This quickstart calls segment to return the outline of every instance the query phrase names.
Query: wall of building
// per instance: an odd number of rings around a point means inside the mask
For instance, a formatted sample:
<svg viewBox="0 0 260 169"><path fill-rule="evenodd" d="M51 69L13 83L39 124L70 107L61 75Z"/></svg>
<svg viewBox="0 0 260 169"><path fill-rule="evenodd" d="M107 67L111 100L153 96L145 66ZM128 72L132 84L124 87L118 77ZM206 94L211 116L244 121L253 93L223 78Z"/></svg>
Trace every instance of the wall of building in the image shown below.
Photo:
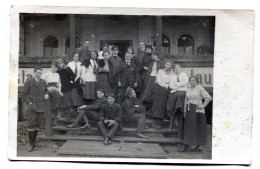
<svg viewBox="0 0 260 169"><path fill-rule="evenodd" d="M150 17L124 16L120 21L115 21L106 16L98 16L90 18L82 18L76 17L76 35L80 38L82 42L89 39L91 43L90 49L100 50L100 40L132 40L135 51L137 51L139 41L144 41L148 43L152 43L152 37L156 34L155 17ZM43 44L44 38L50 35L56 36L59 42L59 56L66 56L65 51L65 41L69 34L69 20L61 22L50 17L46 17L40 20L36 20L26 26L25 30L26 56L34 56L43 57ZM195 40L195 51L200 45L205 44L210 45L210 34L209 29L205 28L197 18L189 20L189 23L177 21L177 22L164 16L162 24L163 32L170 40L170 55L177 55L177 39L183 34L189 34L193 36Z"/></svg>

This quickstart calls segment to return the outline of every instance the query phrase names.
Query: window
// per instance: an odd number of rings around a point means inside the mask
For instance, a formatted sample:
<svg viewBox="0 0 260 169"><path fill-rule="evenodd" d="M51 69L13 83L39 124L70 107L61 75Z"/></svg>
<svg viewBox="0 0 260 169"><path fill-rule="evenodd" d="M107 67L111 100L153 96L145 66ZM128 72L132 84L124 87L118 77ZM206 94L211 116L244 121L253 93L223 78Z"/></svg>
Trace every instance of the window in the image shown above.
<svg viewBox="0 0 260 169"><path fill-rule="evenodd" d="M66 38L65 45L65 54L68 54L69 53L70 45L70 36ZM80 48L82 43L80 38L77 36L76 35L75 41L75 45L76 51Z"/></svg>
<svg viewBox="0 0 260 169"><path fill-rule="evenodd" d="M58 39L53 35L48 35L44 40L43 45L44 51L43 49L44 55L45 56L58 56Z"/></svg>
<svg viewBox="0 0 260 169"><path fill-rule="evenodd" d="M170 41L169 37L164 34L162 34L162 52L163 56L169 56L170 54ZM155 34L153 37L153 46L156 46L156 40L157 36Z"/></svg>
<svg viewBox="0 0 260 169"><path fill-rule="evenodd" d="M195 43L194 39L191 35L187 34L185 34L181 35L178 39L177 48L177 54L181 56L193 56L195 53Z"/></svg>

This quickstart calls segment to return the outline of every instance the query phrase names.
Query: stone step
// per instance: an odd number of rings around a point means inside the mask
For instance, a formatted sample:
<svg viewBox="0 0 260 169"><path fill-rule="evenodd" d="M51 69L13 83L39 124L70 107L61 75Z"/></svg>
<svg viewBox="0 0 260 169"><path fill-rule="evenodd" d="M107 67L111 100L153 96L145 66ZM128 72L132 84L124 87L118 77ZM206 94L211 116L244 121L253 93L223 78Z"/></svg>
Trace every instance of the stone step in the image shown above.
<svg viewBox="0 0 260 169"><path fill-rule="evenodd" d="M68 130L71 133L76 133L80 135L100 135L100 133L97 127L95 126L93 126L89 129L84 129L84 130L79 128L79 127L72 128L68 128L65 126L55 126L54 128L53 126L54 133L59 134L57 133L62 134L63 132L63 136ZM149 128L142 132L145 134L146 133L158 133L170 135L173 137L176 137L177 131L175 130L170 130L166 128L160 129L162 130L157 130ZM136 128L126 127L124 127L120 132L120 129L117 133L117 135L124 136L135 136L136 134Z"/></svg>
<svg viewBox="0 0 260 169"><path fill-rule="evenodd" d="M135 143L149 143L168 144L178 144L184 142L181 140L176 139L178 138L173 138L155 137L151 137L148 139L139 138L135 137L117 136L116 135L113 139L114 142L118 142ZM86 136L76 135L56 135L50 136L40 135L39 134L38 139L43 140L50 141L60 141L75 140L94 141L99 141L103 142L104 140L105 139L101 136L96 136L90 135Z"/></svg>

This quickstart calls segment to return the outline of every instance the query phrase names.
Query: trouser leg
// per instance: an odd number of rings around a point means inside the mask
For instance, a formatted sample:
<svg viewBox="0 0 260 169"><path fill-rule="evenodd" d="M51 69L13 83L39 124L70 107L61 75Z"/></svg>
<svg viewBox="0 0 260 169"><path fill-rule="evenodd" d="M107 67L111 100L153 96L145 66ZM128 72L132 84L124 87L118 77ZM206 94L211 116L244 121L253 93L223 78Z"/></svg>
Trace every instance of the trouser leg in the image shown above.
<svg viewBox="0 0 260 169"><path fill-rule="evenodd" d="M134 122L137 123L137 133L140 133L144 131L145 127L145 115L143 114L135 114L131 115L129 118L128 116L126 120L130 122Z"/></svg>
<svg viewBox="0 0 260 169"><path fill-rule="evenodd" d="M98 127L100 131L104 138L106 138L107 134L107 130L103 122L104 121L99 121L98 123Z"/></svg>
<svg viewBox="0 0 260 169"><path fill-rule="evenodd" d="M110 137L112 139L116 132L119 126L119 123L117 122L115 122L112 126L110 130L107 134L106 136Z"/></svg>
<svg viewBox="0 0 260 169"><path fill-rule="evenodd" d="M29 145L28 151L30 152L34 150L34 143L35 145L34 136L34 130L30 129L27 130L28 135Z"/></svg>

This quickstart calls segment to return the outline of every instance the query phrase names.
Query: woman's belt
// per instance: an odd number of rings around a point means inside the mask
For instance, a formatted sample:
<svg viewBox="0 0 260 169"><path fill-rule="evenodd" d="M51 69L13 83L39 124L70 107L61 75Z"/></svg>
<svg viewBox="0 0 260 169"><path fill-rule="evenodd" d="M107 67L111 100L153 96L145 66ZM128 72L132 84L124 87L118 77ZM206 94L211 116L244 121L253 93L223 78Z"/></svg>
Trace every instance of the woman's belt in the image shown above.
<svg viewBox="0 0 260 169"><path fill-rule="evenodd" d="M58 83L54 82L50 82L52 83L48 83L49 88L51 86L58 87Z"/></svg>

